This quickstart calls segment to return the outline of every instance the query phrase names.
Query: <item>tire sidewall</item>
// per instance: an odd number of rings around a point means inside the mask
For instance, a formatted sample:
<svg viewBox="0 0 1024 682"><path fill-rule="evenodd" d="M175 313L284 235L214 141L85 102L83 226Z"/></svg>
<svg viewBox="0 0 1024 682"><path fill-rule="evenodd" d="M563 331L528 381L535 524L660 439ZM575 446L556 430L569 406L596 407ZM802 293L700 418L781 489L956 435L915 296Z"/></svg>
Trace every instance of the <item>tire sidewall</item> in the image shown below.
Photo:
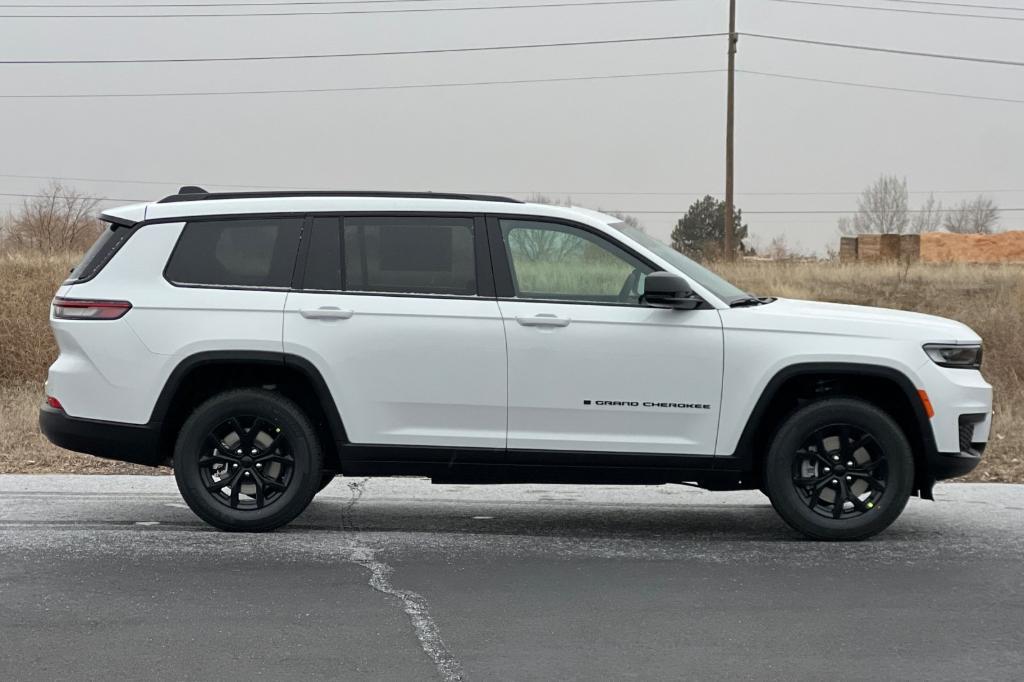
<svg viewBox="0 0 1024 682"><path fill-rule="evenodd" d="M774 438L766 461L764 474L765 488L775 509L790 526L812 538L826 540L863 539L879 532L891 524L902 512L912 491L914 475L912 450L902 430L890 416L876 407L861 400L836 398L811 404L792 414L784 423ZM821 516L811 509L798 493L792 481L792 465L796 452L814 431L836 424L846 424L867 432L875 439L886 456L888 471L885 491L876 507L857 518L834 519Z"/></svg>
<svg viewBox="0 0 1024 682"><path fill-rule="evenodd" d="M269 391L255 390L239 390L218 395L202 404L186 421L179 433L174 452L173 468L180 493L193 511L205 521L224 530L252 531L267 530L286 524L297 516L308 506L320 483L321 455L315 432L300 409L288 399ZM280 497L261 510L239 510L223 505L205 488L198 461L204 449L204 440L215 427L232 417L255 416L271 421L285 433L294 461L294 469L288 487Z"/></svg>

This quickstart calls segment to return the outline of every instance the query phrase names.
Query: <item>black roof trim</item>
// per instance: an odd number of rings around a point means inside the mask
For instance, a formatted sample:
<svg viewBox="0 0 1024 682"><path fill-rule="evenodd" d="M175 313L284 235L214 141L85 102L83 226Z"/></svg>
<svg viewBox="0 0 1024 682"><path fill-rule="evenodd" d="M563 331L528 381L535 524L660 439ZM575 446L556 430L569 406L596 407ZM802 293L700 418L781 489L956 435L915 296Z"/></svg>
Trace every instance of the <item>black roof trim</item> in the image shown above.
<svg viewBox="0 0 1024 682"><path fill-rule="evenodd" d="M120 226L129 228L134 226L137 222L124 218L111 215L107 213L101 213L99 217L100 221L109 223Z"/></svg>
<svg viewBox="0 0 1024 682"><path fill-rule="evenodd" d="M314 197L407 198L417 198L479 201L509 203L525 203L519 200L501 196L453 193L385 191L274 191L244 192L197 192L195 187L181 188L189 191L165 197L157 203L170 203L192 201L263 198Z"/></svg>

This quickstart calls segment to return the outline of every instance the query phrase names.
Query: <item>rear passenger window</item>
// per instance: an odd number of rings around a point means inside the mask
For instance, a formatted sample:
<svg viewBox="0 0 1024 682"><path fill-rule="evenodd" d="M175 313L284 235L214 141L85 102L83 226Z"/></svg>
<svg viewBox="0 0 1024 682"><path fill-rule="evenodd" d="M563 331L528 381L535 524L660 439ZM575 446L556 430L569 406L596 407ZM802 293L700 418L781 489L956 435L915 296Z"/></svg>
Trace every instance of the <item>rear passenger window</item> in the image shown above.
<svg viewBox="0 0 1024 682"><path fill-rule="evenodd" d="M276 219L241 219L187 222L166 269L166 278L175 284L237 287L261 287L286 288L290 286L302 221L301 217Z"/></svg>
<svg viewBox="0 0 1024 682"><path fill-rule="evenodd" d="M477 291L474 245L474 222L472 218L416 217L357 217L343 219L344 286L347 291L455 295L475 295Z"/></svg>

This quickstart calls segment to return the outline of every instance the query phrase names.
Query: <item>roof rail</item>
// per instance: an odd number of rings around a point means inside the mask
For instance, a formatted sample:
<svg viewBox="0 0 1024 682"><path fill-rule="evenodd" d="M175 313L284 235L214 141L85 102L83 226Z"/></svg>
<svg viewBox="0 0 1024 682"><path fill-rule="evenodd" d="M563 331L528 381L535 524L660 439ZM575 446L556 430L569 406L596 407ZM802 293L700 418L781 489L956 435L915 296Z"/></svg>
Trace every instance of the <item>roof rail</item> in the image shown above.
<svg viewBox="0 0 1024 682"><path fill-rule="evenodd" d="M416 198L480 201L512 203L524 203L519 200L502 196L452 193L385 191L325 191L321 190L303 191L264 191L242 192L208 192L197 186L181 187L178 194L165 197L157 203L235 199L264 198L315 197Z"/></svg>

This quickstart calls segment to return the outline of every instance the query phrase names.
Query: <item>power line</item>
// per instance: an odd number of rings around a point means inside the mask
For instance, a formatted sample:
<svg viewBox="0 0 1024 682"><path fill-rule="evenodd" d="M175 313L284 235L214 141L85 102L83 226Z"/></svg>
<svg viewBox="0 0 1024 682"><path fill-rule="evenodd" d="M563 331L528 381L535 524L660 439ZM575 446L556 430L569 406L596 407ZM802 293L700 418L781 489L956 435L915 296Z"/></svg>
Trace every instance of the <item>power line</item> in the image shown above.
<svg viewBox="0 0 1024 682"><path fill-rule="evenodd" d="M679 191L665 192L639 191L575 191L553 190L511 190L503 189L499 193L526 196L532 195L593 196L633 196L684 197L705 195L711 193L706 191L683 192ZM130 184L155 185L176 187L196 183L196 178L185 180L150 180L19 174L0 173L1 178ZM760 192L736 192L736 194L747 196L858 196L863 193L859 191L762 191ZM316 191L316 187L300 186L245 184L236 184L199 181L200 186L249 189ZM909 191L908 194L973 194L1024 193L1024 188L1016 189L1005 188L1001 189L949 189Z"/></svg>
<svg viewBox="0 0 1024 682"><path fill-rule="evenodd" d="M921 5L928 5L945 6L969 8L980 9L987 9L1024 12L1024 8L1001 5L983 5L963 3L934 1L920 0L883 0L886 2Z"/></svg>
<svg viewBox="0 0 1024 682"><path fill-rule="evenodd" d="M762 211L742 209L742 215L768 215L777 214L786 215L809 214L819 214L824 215L857 213L856 209L834 210L766 210ZM663 214L667 215L684 214L690 209L663 211L620 209L605 209L606 212L611 212L631 214ZM1024 207L1012 207L1008 208L998 207L998 212L1015 212L1024 211ZM898 212L913 213L929 212L928 209L909 209ZM888 213L885 211L872 211L872 213Z"/></svg>
<svg viewBox="0 0 1024 682"><path fill-rule="evenodd" d="M855 209L839 210L743 210L742 213L746 215L783 215L816 214L826 215L855 213ZM633 214L649 214L654 215L685 214L688 209L670 210L652 210L622 209L603 209L610 212ZM99 201L117 201L143 203L151 202L153 199L129 198L122 198L76 195L84 199ZM0 196L27 198L41 198L43 194L15 193L0 192ZM1005 208L999 207L999 212L1017 212L1024 211L1024 207L1013 207ZM930 209L909 209L900 212L911 213L930 212ZM877 213L884 213L887 211L873 211Z"/></svg>
<svg viewBox="0 0 1024 682"><path fill-rule="evenodd" d="M931 95L967 99L1009 103L1024 104L1024 99L1017 99L975 95L899 87L838 80L807 77L742 69L737 69L737 72L753 75L792 80L865 88L907 93Z"/></svg>
<svg viewBox="0 0 1024 682"><path fill-rule="evenodd" d="M29 4L21 3L0 3L0 8L27 8L31 9L44 8L74 9L79 8L111 8L115 9L136 8L200 8L263 6L329 6L359 4L436 2L444 0L302 0L293 2L282 1L248 2L176 3L170 2L118 4L114 3L97 3L79 4L57 3L33 3Z"/></svg>
<svg viewBox="0 0 1024 682"><path fill-rule="evenodd" d="M398 56L424 54L463 53L490 51L521 50L543 48L589 46L671 41L725 36L727 33L705 33L579 41L466 47L343 53L287 55L260 55L225 57L187 57L165 58L29 60L0 60L1 65L105 64L172 63L196 63L293 60L386 56Z"/></svg>
<svg viewBox="0 0 1024 682"><path fill-rule="evenodd" d="M445 0L300 0L291 2L283 1L248 2L213 2L207 3L185 2L126 3L85 3L79 4L57 3L0 3L0 8L49 9L98 9L102 8L119 9L183 8L207 9L247 7L333 6L400 3L407 4L426 2L439 2ZM886 2L930 6L945 6L975 9L985 9L1024 12L1024 8L1001 5L986 5L928 0L881 0Z"/></svg>
<svg viewBox="0 0 1024 682"><path fill-rule="evenodd" d="M219 18L309 16L356 15L424 13L530 9L563 8L582 6L628 5L685 2L693 0L586 0L582 2L565 2L479 6L441 7L420 7L393 9L359 9L316 11L255 12L223 12L203 14L188 13L138 14L0 14L0 18L11 19L134 19L185 18Z"/></svg>
<svg viewBox="0 0 1024 682"><path fill-rule="evenodd" d="M0 94L0 99L69 99L92 98L132 98L266 95L376 91L530 84L666 77L724 72L724 69L701 69L693 70L540 78L417 84L402 84L375 86L359 86L328 88L275 89L261 90L110 93L10 94ZM985 101L1020 104L1024 103L1024 99L1007 98L900 87L832 79L817 78L786 74L737 69L737 72L757 76L915 94L919 94Z"/></svg>
<svg viewBox="0 0 1024 682"><path fill-rule="evenodd" d="M638 192L618 191L605 192L581 191L532 190L528 191L504 190L505 193L526 196L534 194L558 196L615 196L638 197L642 196L661 197L682 197L701 196L715 193L706 191L682 192L656 192L642 191ZM822 191L800 192L774 191L776 192L736 192L737 195L750 196L860 196L862 191ZM1024 193L1023 189L996 189L978 190L974 189L954 190L928 190L908 191L908 194L983 194L1006 193Z"/></svg>
<svg viewBox="0 0 1024 682"><path fill-rule="evenodd" d="M755 38L804 44L875 52L932 58L1012 66L1024 66L1024 62L1017 61L939 53L922 52L889 48L842 43L765 34L749 33L741 33L745 36Z"/></svg>
<svg viewBox="0 0 1024 682"><path fill-rule="evenodd" d="M942 11L928 10L919 10L899 8L883 7L825 2L819 2L815 0L767 0L771 2L822 7L829 7L845 9L853 9L897 13L927 15L1013 21L1024 21L1024 17L1017 17Z"/></svg>
<svg viewBox="0 0 1024 682"><path fill-rule="evenodd" d="M143 63L203 63L257 61L273 61L385 56L400 56L424 54L463 53L569 47L659 42L727 36L724 32L691 34L545 43L502 45L368 52L286 55L258 55L223 57L182 57L160 58L104 59L0 60L0 65L134 64ZM861 45L757 33L741 33L745 36L761 39L865 51L1010 66L1024 66L1024 62L941 53L923 52L873 46Z"/></svg>
<svg viewBox="0 0 1024 682"><path fill-rule="evenodd" d="M100 201L111 201L141 203L151 201L150 199L126 198L98 197L92 196L75 195L83 199L86 199ZM0 196L12 197L35 198L41 198L43 195L36 193L37 194L17 193L6 193L0 192Z"/></svg>
<svg viewBox="0 0 1024 682"><path fill-rule="evenodd" d="M354 86L350 87L262 90L137 93L77 93L49 94L0 94L0 99L40 99L174 97L219 96L351 92L486 86L583 81L661 77L724 72L724 68L696 70L581 76L504 80L417 84L402 84L379 86Z"/></svg>
<svg viewBox="0 0 1024 682"><path fill-rule="evenodd" d="M44 175L0 174L4 178L84 182L154 185L172 186L177 187L196 183L195 179L186 182L178 181L154 181L150 180L98 178ZM308 190L308 187L293 187L246 184L200 183L206 186L246 189L286 190L284 189Z"/></svg>

